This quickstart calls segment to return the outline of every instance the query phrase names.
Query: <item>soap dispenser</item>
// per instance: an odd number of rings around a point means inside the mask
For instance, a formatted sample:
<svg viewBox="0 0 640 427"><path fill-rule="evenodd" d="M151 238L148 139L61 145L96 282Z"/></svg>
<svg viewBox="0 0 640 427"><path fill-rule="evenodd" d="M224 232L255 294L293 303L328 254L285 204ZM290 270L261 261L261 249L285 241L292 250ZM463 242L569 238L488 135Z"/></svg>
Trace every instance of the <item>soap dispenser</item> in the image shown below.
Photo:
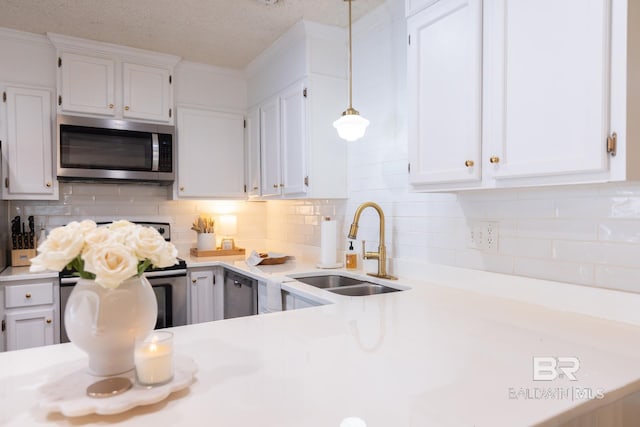
<svg viewBox="0 0 640 427"><path fill-rule="evenodd" d="M346 254L346 258L345 262L347 270L348 269L357 269L357 254L353 246L353 242L351 239L349 242L349 247Z"/></svg>

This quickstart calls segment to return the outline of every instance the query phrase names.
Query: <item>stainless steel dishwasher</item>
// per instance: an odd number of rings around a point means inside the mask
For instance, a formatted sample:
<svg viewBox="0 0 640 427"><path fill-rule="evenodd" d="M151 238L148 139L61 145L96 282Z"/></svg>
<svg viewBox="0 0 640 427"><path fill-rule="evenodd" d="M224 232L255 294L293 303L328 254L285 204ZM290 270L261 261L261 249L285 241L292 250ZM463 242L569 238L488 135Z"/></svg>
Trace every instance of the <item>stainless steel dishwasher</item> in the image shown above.
<svg viewBox="0 0 640 427"><path fill-rule="evenodd" d="M224 319L254 315L258 313L258 281L248 277L229 270L225 270L224 275Z"/></svg>

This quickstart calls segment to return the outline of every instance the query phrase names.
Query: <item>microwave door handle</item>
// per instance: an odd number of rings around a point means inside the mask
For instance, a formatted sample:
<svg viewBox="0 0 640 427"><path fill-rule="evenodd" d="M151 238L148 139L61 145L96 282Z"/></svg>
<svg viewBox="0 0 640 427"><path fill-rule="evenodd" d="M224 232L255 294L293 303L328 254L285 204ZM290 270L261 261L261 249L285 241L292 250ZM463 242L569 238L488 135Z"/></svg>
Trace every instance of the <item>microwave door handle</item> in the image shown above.
<svg viewBox="0 0 640 427"><path fill-rule="evenodd" d="M156 133L152 133L152 166L151 170L154 171L158 171L159 167L159 145L158 134Z"/></svg>

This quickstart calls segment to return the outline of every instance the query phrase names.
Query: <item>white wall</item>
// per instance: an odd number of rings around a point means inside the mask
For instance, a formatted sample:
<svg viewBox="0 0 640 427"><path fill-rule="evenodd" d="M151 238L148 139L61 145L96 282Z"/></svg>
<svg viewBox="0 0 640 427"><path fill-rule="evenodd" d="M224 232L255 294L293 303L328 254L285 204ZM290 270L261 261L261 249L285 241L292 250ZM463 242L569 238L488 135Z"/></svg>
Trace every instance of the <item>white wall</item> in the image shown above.
<svg viewBox="0 0 640 427"><path fill-rule="evenodd" d="M312 255L319 244L319 220L325 211L334 210L340 223L342 237L346 236L355 208L367 199L379 203L385 211L387 224L387 243L389 255L396 260L418 260L504 273L640 292L640 184L594 185L551 187L535 189L474 191L455 194L423 194L409 192L407 167L406 76L406 30L402 0L390 0L354 24L354 107L372 122L363 140L349 144L349 201L268 202L268 236L271 245L285 247L287 243L307 247L306 253ZM496 221L499 228L498 252L493 254L467 248L467 224L479 220ZM376 246L378 221L372 209L362 215L358 238L371 241L367 248L374 250ZM395 274L402 274L400 263L396 263Z"/></svg>

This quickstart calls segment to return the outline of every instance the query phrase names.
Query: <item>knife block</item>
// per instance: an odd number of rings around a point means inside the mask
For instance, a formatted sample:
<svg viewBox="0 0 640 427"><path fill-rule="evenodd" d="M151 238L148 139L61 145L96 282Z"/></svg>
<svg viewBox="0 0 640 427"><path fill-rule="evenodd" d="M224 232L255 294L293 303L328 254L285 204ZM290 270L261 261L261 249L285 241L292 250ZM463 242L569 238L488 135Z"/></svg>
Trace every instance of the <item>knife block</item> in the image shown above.
<svg viewBox="0 0 640 427"><path fill-rule="evenodd" d="M15 249L11 251L11 265L15 267L20 266L30 266L30 259L36 256L36 249Z"/></svg>

